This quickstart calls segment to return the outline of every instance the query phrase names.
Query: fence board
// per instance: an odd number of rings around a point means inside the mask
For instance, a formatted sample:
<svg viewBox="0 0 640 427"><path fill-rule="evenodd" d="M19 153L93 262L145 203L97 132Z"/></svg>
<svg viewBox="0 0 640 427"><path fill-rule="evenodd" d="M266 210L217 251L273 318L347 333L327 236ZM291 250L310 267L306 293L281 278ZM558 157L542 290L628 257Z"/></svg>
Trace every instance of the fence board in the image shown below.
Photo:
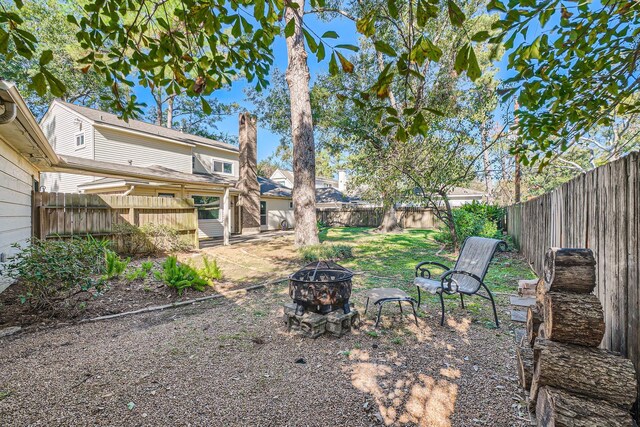
<svg viewBox="0 0 640 427"><path fill-rule="evenodd" d="M640 168L639 155L637 152L591 171L537 198L507 208L507 230L539 276L543 276L544 254L550 246L587 247L593 250L597 263L597 286L594 292L602 302L607 327L601 347L617 351L630 358L640 373L640 209Z"/></svg>
<svg viewBox="0 0 640 427"><path fill-rule="evenodd" d="M58 193L35 193L34 198L34 211L39 213L33 217L33 236L43 239L55 237L69 237L89 234L114 239L113 227L117 224L129 223L139 227L150 223L169 226L186 235L197 247L198 241L197 212L191 199L160 198L156 197Z"/></svg>
<svg viewBox="0 0 640 427"><path fill-rule="evenodd" d="M332 226L367 227L376 227L381 224L384 213L382 207L347 207L335 208L317 208L317 220ZM438 228L440 223L432 209L408 207L397 208L397 216L399 224L402 228L417 229L431 229Z"/></svg>

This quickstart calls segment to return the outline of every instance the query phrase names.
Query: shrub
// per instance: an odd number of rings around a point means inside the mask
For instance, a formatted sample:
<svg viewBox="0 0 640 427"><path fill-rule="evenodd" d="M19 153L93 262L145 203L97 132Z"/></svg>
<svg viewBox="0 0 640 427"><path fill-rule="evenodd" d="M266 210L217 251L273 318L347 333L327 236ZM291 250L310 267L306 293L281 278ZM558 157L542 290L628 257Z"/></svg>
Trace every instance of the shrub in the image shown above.
<svg viewBox="0 0 640 427"><path fill-rule="evenodd" d="M126 269L130 261L130 257L123 261L113 250L107 249L105 251L105 273L102 277L107 280L119 277Z"/></svg>
<svg viewBox="0 0 640 427"><path fill-rule="evenodd" d="M151 271L153 267L153 262L149 261L144 261L146 262L142 262L140 267L135 269L131 272L126 275L126 279L130 281L141 280L146 279L148 275Z"/></svg>
<svg viewBox="0 0 640 427"><path fill-rule="evenodd" d="M460 244L468 237L475 236L494 238L502 238L501 234L498 230L496 223L492 220L488 218L484 212L480 210L457 208L452 211L453 218L457 236ZM434 237L438 241L447 244L452 244L452 238L448 226L444 225L440 227L440 232Z"/></svg>
<svg viewBox="0 0 640 427"><path fill-rule="evenodd" d="M213 282L222 278L222 272L217 263L216 259L209 259L206 255L202 257L203 265L201 268L197 269L198 274L204 279L208 281L211 286L213 286Z"/></svg>
<svg viewBox="0 0 640 427"><path fill-rule="evenodd" d="M303 260L310 262L322 260L331 260L344 259L353 257L352 248L351 246L343 244L318 244L320 245L315 245L303 247L299 251Z"/></svg>
<svg viewBox="0 0 640 427"><path fill-rule="evenodd" d="M185 236L181 235L177 229L166 225L160 225L151 223L138 227L129 223L121 223L113 225L112 230L116 243L116 248L121 254L130 255L148 255L162 253L170 253L186 251L193 248L192 242Z"/></svg>
<svg viewBox="0 0 640 427"><path fill-rule="evenodd" d="M60 302L65 300L80 292L89 290L93 288L98 292L102 290L103 282L99 276L105 269L104 257L109 241L99 241L90 237L86 239L76 238L69 240L44 240L32 239L26 247L13 245L21 250L9 260L5 268L6 273L11 277L21 280L27 291L19 298L24 303L28 303L35 308L41 309L58 310Z"/></svg>
<svg viewBox="0 0 640 427"><path fill-rule="evenodd" d="M185 289L194 289L200 291L204 291L208 284L207 280L201 278L195 269L188 265L183 263L178 263L176 256L169 256L162 265L162 271L155 273L155 277L159 280L161 280L170 287L177 289L178 295L182 295Z"/></svg>

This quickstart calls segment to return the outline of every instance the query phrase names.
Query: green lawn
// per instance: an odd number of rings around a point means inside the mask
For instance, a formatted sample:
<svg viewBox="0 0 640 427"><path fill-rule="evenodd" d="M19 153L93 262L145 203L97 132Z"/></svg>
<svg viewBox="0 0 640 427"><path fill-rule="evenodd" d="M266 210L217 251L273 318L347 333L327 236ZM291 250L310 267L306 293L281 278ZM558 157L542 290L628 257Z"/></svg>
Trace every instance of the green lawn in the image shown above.
<svg viewBox="0 0 640 427"><path fill-rule="evenodd" d="M353 258L341 261L340 264L358 273L354 289L355 295L367 289L377 287L398 287L404 289L416 298L417 292L412 284L415 265L422 261L435 261L453 267L457 255L445 249L433 238L436 232L432 230L408 230L395 234L380 234L369 228L346 227L323 229L320 235L322 242L349 244L353 247ZM505 294L515 294L517 290L517 280L535 277L526 263L513 252L499 253L495 256L487 274L485 282L492 291L498 294L497 299L498 305L509 304ZM490 325L491 316L490 303L480 298L465 298L467 311L483 323ZM455 296L447 296L447 312L458 306L459 297ZM438 297L432 296L427 303L433 308Z"/></svg>

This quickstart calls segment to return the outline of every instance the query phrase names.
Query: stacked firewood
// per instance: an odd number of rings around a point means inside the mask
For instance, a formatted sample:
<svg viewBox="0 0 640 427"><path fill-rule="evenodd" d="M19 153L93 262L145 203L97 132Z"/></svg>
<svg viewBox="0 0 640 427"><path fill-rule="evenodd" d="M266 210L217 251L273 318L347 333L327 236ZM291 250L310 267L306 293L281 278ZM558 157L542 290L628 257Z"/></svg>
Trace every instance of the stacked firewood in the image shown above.
<svg viewBox="0 0 640 427"><path fill-rule="evenodd" d="M605 324L602 306L597 296L592 293L596 284L595 260L590 249L570 249L550 248L545 257L545 277L538 282L536 289L536 304L528 308L526 331L517 348L517 355L520 383L529 393L530 408L535 412L539 426L634 426L629 410L637 398L637 384L635 370L632 362L616 353L598 348L605 333Z"/></svg>

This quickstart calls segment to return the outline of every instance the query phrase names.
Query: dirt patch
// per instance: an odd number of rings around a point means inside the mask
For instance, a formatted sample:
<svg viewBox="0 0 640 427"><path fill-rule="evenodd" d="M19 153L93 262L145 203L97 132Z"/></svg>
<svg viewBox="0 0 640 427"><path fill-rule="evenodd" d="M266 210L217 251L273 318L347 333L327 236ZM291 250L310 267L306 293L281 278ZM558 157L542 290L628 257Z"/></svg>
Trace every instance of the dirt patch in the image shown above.
<svg viewBox="0 0 640 427"><path fill-rule="evenodd" d="M156 279L152 272L145 279L129 280L125 278L110 280L102 292L98 293L93 290L78 293L64 303L64 307L55 312L45 312L35 310L27 304L21 302L20 296L26 293L25 286L18 282L0 294L0 328L13 326L30 327L61 322L72 322L112 314L135 310L151 306L155 306L173 303L234 290L243 287L243 283L235 283L224 279L215 283L215 287L207 287L203 292L187 289L179 297L176 290L169 287L161 281ZM131 261L130 268L138 268L145 259ZM161 259L154 259L154 271L160 270ZM193 256L184 254L180 258L184 260Z"/></svg>
<svg viewBox="0 0 640 427"><path fill-rule="evenodd" d="M381 329L373 329L373 313L368 314L361 328L342 338L323 336L313 341L286 332L282 320L282 304L288 299L286 286L280 285L239 297L93 324L82 324L18 335L0 341L0 418L6 426L35 425L106 425L315 426L342 425L354 426L389 425L432 426L528 426L516 380L513 340L505 310L500 311L505 326L497 330L486 327L467 312L451 306L446 326L440 328L436 303L423 306L417 328L410 317L402 317L395 306L385 310ZM362 312L362 300L354 300Z"/></svg>

